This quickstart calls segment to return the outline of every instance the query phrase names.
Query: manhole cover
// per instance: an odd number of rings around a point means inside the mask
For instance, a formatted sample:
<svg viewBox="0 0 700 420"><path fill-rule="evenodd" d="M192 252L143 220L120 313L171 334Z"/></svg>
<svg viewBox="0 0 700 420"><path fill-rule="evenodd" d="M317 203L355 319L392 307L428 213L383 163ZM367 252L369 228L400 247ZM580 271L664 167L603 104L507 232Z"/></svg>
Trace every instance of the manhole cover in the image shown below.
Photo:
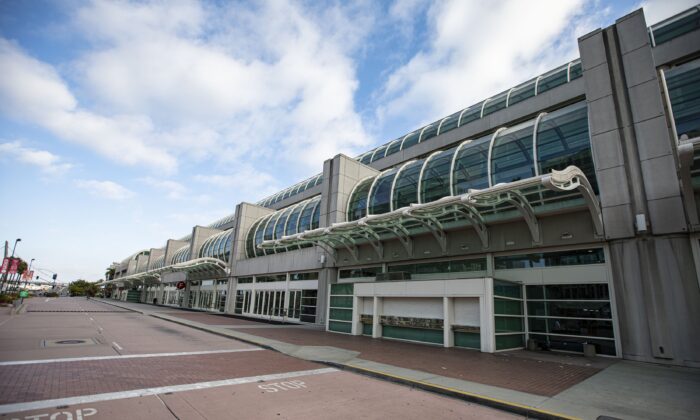
<svg viewBox="0 0 700 420"><path fill-rule="evenodd" d="M41 345L43 347L59 347L82 346L86 346L98 344L96 340L92 338L74 338L72 339L62 339L46 340L42 340Z"/></svg>

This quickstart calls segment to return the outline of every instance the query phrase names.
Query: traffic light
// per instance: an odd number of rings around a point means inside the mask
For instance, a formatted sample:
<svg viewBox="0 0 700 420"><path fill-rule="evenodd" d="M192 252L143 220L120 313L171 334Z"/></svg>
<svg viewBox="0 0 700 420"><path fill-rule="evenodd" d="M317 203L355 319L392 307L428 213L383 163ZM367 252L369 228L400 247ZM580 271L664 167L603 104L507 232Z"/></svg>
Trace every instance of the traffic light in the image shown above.
<svg viewBox="0 0 700 420"><path fill-rule="evenodd" d="M57 274L54 273L52 277L53 280L56 280L57 278Z"/></svg>

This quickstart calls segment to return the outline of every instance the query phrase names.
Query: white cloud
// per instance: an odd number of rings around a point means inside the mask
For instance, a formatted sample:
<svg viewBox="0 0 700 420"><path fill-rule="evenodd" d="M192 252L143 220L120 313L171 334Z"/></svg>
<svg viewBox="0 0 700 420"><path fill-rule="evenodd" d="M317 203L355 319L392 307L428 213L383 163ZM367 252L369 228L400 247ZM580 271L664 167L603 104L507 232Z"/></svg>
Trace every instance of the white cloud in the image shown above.
<svg viewBox="0 0 700 420"><path fill-rule="evenodd" d="M257 158L301 165L303 175L320 169L321 162L339 151L352 153L371 142L354 107L354 94L358 86L354 62L349 55L360 47L371 27L373 15L361 6L333 6L321 9L304 9L297 3L278 1L251 7L255 10L241 10L240 4L205 6L194 2L161 3L121 3L94 1L76 13L76 27L95 39L95 47L78 60L79 80L94 101L111 112L148 116L154 125L169 127L152 140L174 153L201 159L226 157L230 159ZM357 25L361 18L366 24Z"/></svg>
<svg viewBox="0 0 700 420"><path fill-rule="evenodd" d="M74 166L69 163L63 163L60 157L48 151L42 150L36 150L28 147L24 147L20 141L0 143L0 157L11 157L25 163L36 166L45 174L50 175L60 175L64 174Z"/></svg>
<svg viewBox="0 0 700 420"><path fill-rule="evenodd" d="M171 199L181 199L185 197L188 190L184 185L176 181L164 179L159 179L151 177L147 177L139 179L144 183L162 192L164 192L167 197Z"/></svg>
<svg viewBox="0 0 700 420"><path fill-rule="evenodd" d="M249 165L243 165L235 168L235 172L220 174L200 174L194 176L195 181L217 187L230 192L235 192L237 196L243 197L247 201L253 201L280 190L279 185L272 175L261 171ZM290 181L289 185L293 184Z"/></svg>
<svg viewBox="0 0 700 420"><path fill-rule="evenodd" d="M697 0L648 0L642 2L639 7L643 7L647 24L651 25L672 16L693 6L697 5Z"/></svg>
<svg viewBox="0 0 700 420"><path fill-rule="evenodd" d="M134 196L134 193L121 185L112 181L86 180L77 180L76 184L78 187L87 191L91 194L98 197L118 201L125 200Z"/></svg>
<svg viewBox="0 0 700 420"><path fill-rule="evenodd" d="M93 150L110 159L126 164L149 164L165 170L173 170L175 163L174 158L162 149L148 144L149 137L153 135L153 129L147 117L124 115L106 117L80 107L77 100L53 67L29 56L18 47L4 39L0 38L0 66L3 70L3 75L0 79L0 111L19 119L33 123L68 141L76 143Z"/></svg>
<svg viewBox="0 0 700 420"><path fill-rule="evenodd" d="M571 1L554 0L531 2L511 0L497 2L453 1L433 3L428 13L430 43L388 77L381 99L385 103L377 110L380 120L393 118L412 123L416 129L419 122L428 122L477 102L577 57L576 36L596 27L609 10L597 7L584 8L583 0Z"/></svg>

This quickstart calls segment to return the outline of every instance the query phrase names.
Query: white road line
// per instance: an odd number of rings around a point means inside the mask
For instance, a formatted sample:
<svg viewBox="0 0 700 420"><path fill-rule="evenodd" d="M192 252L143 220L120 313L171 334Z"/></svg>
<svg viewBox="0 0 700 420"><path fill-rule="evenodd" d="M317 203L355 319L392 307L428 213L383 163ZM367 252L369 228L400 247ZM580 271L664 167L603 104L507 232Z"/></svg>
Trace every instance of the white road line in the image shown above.
<svg viewBox="0 0 700 420"><path fill-rule="evenodd" d="M44 302L48 302L50 299L51 298L47 298L47 300L46 298Z"/></svg>
<svg viewBox="0 0 700 420"><path fill-rule="evenodd" d="M324 368L320 369L299 371L231 379L180 385L160 387L118 392L89 395L76 397L0 405L0 414L4 414L62 406L68 406L120 399L140 397L161 394L213 388L225 386L253 383L261 381L268 381L338 372L338 369L332 368Z"/></svg>
<svg viewBox="0 0 700 420"><path fill-rule="evenodd" d="M123 350L123 348L116 342L111 343L114 344L112 345L118 349L116 350Z"/></svg>
<svg viewBox="0 0 700 420"><path fill-rule="evenodd" d="M210 354L231 353L257 351L265 350L257 347L255 348L203 351L185 352L158 353L144 354L117 355L113 356L100 356L71 358L53 359L14 361L0 362L0 366L24 365L48 363L73 362L84 361L120 359L145 358L182 356Z"/></svg>
<svg viewBox="0 0 700 420"><path fill-rule="evenodd" d="M92 321L94 321L94 318L90 317L89 319Z"/></svg>

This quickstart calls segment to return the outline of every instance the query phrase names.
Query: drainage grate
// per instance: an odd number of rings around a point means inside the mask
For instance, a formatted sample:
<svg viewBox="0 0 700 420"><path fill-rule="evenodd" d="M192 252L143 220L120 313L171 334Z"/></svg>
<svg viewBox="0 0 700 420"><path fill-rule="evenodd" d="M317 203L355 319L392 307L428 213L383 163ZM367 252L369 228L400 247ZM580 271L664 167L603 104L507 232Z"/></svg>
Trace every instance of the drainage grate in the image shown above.
<svg viewBox="0 0 700 420"><path fill-rule="evenodd" d="M97 341L92 338L74 338L70 339L46 340L42 340L41 345L43 347L64 347L83 346L96 345Z"/></svg>

